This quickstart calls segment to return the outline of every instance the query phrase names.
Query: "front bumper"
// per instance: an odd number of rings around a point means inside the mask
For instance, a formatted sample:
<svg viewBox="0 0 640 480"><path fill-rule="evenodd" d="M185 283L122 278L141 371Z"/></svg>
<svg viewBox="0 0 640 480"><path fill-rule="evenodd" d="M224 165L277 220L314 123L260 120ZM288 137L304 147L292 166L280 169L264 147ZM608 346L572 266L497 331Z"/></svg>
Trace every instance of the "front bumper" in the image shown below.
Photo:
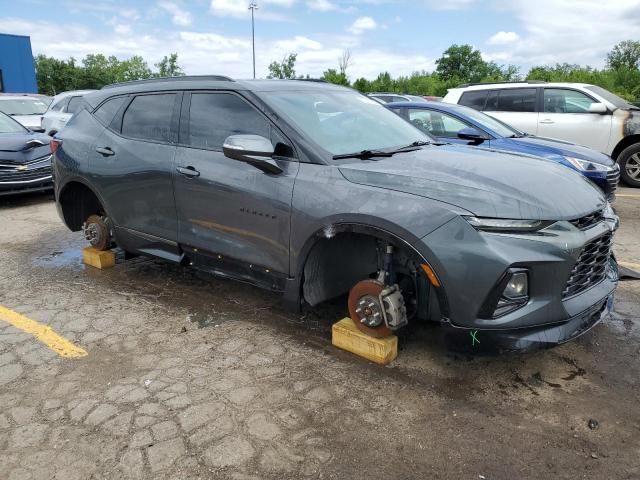
<svg viewBox="0 0 640 480"><path fill-rule="evenodd" d="M445 324L445 333L446 343L451 350L481 353L501 353L517 351L526 351L553 347L575 339L582 335L610 316L613 304L614 294L612 293L583 312L563 322L558 324L512 330L483 330L463 328Z"/></svg>
<svg viewBox="0 0 640 480"><path fill-rule="evenodd" d="M578 265L589 270L591 264L583 264L589 245L610 236L615 222L600 222L582 231L567 221L557 222L538 234L494 234L476 231L465 220L457 218L423 238L420 246L427 247L422 252L436 273L442 286L439 299L444 324L453 332L466 332L465 340L469 340L469 331L475 331L487 338L484 343L502 343L505 350L528 348L529 344L539 343L553 345L567 341L586 331L584 322L592 326L600 320L592 315L602 313L602 307L613 294L617 284L617 268L613 256L609 256L604 278L600 277L582 286ZM510 268L527 269L529 281L529 299L522 307L495 319L482 314L486 299L494 295L499 278Z"/></svg>

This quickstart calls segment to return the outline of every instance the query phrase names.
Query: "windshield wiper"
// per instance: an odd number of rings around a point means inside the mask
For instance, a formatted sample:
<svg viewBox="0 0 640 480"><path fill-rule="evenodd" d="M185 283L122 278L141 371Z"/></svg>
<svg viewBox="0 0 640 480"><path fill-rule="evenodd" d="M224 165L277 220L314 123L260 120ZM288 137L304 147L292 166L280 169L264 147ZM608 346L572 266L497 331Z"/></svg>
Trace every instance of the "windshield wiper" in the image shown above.
<svg viewBox="0 0 640 480"><path fill-rule="evenodd" d="M361 150L363 151L353 153L334 155L333 158L335 160L351 158L367 159L371 158L382 157L390 157L394 154L391 152L387 152L376 150Z"/></svg>

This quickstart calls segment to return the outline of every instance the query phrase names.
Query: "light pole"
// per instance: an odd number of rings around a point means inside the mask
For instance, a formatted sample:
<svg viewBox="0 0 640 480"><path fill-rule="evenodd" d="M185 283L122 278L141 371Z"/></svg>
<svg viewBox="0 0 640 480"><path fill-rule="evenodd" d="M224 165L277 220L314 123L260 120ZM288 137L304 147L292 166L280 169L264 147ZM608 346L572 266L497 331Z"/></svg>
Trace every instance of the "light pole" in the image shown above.
<svg viewBox="0 0 640 480"><path fill-rule="evenodd" d="M254 17L254 11L258 9L259 8L256 2L257 1L251 1L250 5L249 5L248 9L251 10L252 28L252 43L253 65L253 79L257 78L256 77L255 58L255 40Z"/></svg>

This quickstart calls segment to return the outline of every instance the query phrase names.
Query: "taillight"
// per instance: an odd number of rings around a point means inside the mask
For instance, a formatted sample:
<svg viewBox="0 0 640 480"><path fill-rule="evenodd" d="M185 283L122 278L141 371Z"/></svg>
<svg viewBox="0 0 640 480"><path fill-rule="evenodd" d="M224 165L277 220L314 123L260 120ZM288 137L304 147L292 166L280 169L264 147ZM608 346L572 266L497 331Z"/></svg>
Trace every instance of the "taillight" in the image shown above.
<svg viewBox="0 0 640 480"><path fill-rule="evenodd" d="M57 150L60 146L62 144L62 140L58 139L52 139L50 142L50 149L52 154L55 154Z"/></svg>

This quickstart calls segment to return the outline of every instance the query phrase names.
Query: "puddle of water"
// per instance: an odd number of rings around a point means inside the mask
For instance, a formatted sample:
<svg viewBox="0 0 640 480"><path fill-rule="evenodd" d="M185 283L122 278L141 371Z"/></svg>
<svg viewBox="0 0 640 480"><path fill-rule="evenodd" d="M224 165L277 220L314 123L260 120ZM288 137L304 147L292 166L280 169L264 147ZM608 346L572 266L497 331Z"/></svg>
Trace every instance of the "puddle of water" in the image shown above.
<svg viewBox="0 0 640 480"><path fill-rule="evenodd" d="M78 248L76 249L72 249L65 251L54 251L46 255L34 258L31 263L36 266L49 267L55 268L66 267L76 268L81 270L85 268L82 259L82 250Z"/></svg>

